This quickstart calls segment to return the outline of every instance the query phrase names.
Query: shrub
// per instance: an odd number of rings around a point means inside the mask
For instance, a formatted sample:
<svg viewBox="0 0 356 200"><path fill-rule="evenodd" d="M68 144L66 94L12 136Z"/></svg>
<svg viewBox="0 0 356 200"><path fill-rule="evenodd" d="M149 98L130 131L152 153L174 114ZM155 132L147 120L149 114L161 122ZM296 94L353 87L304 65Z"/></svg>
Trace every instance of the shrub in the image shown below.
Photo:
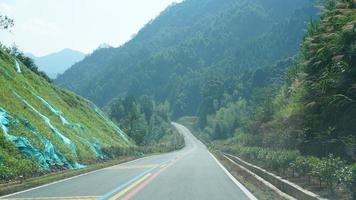
<svg viewBox="0 0 356 200"><path fill-rule="evenodd" d="M32 177L38 173L39 169L37 165L34 161L27 159L21 158L13 159L15 158L5 157L6 161L2 163L0 163L0 182L7 181L9 181L20 177L24 177L24 178L28 177Z"/></svg>
<svg viewBox="0 0 356 200"><path fill-rule="evenodd" d="M256 160L260 161L264 163L269 167L275 170L279 170L281 169L284 171L288 168L290 163L294 161L298 156L300 154L296 151L282 150L274 150L265 148L255 147L250 147L236 146L233 151L245 159Z"/></svg>
<svg viewBox="0 0 356 200"><path fill-rule="evenodd" d="M9 168L3 165L0 165L0 180L8 181L12 179L15 176L12 170Z"/></svg>
<svg viewBox="0 0 356 200"><path fill-rule="evenodd" d="M343 184L348 188L350 192L352 192L353 199L356 199L356 164L355 164L351 166L344 166L337 170L336 173L337 179L339 184Z"/></svg>
<svg viewBox="0 0 356 200"><path fill-rule="evenodd" d="M278 152L274 151L267 151L266 158L265 156L265 161L268 166L269 167L275 170L276 170L280 167L279 164L280 163L278 159L279 159L279 157Z"/></svg>
<svg viewBox="0 0 356 200"><path fill-rule="evenodd" d="M278 168L282 169L284 173L285 171L293 161L295 161L298 156L298 153L294 151L282 151L278 153L278 161L277 159L278 164Z"/></svg>
<svg viewBox="0 0 356 200"><path fill-rule="evenodd" d="M247 148L242 150L242 152L243 156L253 160L255 160L257 157L259 149L255 147L249 147Z"/></svg>
<svg viewBox="0 0 356 200"><path fill-rule="evenodd" d="M290 166L293 171L293 176L295 175L294 172L296 172L299 174L297 175L305 176L307 175L310 182L310 178L314 163L316 163L320 162L318 158L311 156L307 157L303 156L297 156L294 162L291 163Z"/></svg>
<svg viewBox="0 0 356 200"><path fill-rule="evenodd" d="M330 157L324 158L321 161L321 168L322 173L324 176L323 178L329 188L331 188L335 185L340 183L339 180L339 178L337 172L340 171L346 171L344 170L338 170L345 168L346 163L343 161L338 157L336 159L332 154L328 156ZM344 173L340 173L340 176L345 176L345 174ZM341 180L345 178L346 177L342 177Z"/></svg>
<svg viewBox="0 0 356 200"><path fill-rule="evenodd" d="M334 186L339 184L349 178L343 176L347 176L346 169L346 163L339 158L339 157L335 158L331 153L329 156L321 159L312 163L312 170L311 174L317 178L318 178L320 187L321 187L323 181L324 182L325 182L327 187L332 190Z"/></svg>
<svg viewBox="0 0 356 200"><path fill-rule="evenodd" d="M260 160L265 160L267 156L268 152L266 149L260 149L258 152L257 158Z"/></svg>
<svg viewBox="0 0 356 200"><path fill-rule="evenodd" d="M332 190L341 184L347 187L351 192L355 193L356 183L356 163L352 166L347 164L346 162L337 157L330 155L321 159L313 156L301 156L298 151L284 150L278 150L256 147L246 147L239 145L232 147L225 147L224 150L228 150L231 153L235 153L243 158L264 163L266 167L275 170L282 170L283 173L288 169L293 170L293 175L302 176L308 176L309 182L312 176L313 177L319 180L320 188L324 184L328 189ZM352 195L356 197L356 193Z"/></svg>

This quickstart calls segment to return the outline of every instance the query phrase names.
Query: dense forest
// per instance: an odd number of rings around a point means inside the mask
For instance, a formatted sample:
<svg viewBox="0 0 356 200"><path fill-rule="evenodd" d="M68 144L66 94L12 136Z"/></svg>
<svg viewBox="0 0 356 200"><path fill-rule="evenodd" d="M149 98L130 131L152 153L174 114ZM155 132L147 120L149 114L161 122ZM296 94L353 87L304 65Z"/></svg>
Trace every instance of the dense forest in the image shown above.
<svg viewBox="0 0 356 200"><path fill-rule="evenodd" d="M130 41L121 47L101 49L97 50L81 62L75 65L56 80L57 84L70 89L90 99L100 106L108 105L112 99L117 97L149 95L159 102L168 101L171 105L173 119L184 115L211 114L232 97L234 101L249 91L243 91L245 82L255 79L254 84L265 84L264 80L258 81L259 76L265 76L263 68L275 65L275 63L292 57L296 54L305 29L308 22L316 16L317 11L313 6L313 1L305 0L296 2L292 0L275 0L272 5L261 0L248 1L244 0L203 1L199 0L190 0L170 7L154 20L148 24ZM213 110L207 110L212 98L219 100ZM282 74L285 66L279 65ZM229 97L224 98L225 94L234 94ZM247 70L250 74L240 73Z"/></svg>
<svg viewBox="0 0 356 200"><path fill-rule="evenodd" d="M259 146L289 149L299 148L302 152L314 153L320 156L325 156L332 153L347 157L344 146L348 144L355 144L355 106L354 102L355 78L355 26L355 14L352 2L344 1L330 1L325 6L320 20L311 22L303 41L299 55L293 60L278 64L274 67L265 69L265 74L270 73L271 75L263 75L257 81L265 79L269 83L261 87L252 86L249 90L253 95L242 98L223 107L208 117L208 124L206 131L210 133L212 139L221 139L229 137L228 133L239 136L247 133L251 137L250 141ZM279 65L285 65L289 66L286 74L278 74ZM321 141L328 141L327 145L318 145ZM262 72L256 71L254 76ZM284 79L282 86L278 84ZM313 149L308 148L313 145Z"/></svg>
<svg viewBox="0 0 356 200"><path fill-rule="evenodd" d="M139 145L144 146L149 146L167 143L167 141L171 141L176 145L183 145L183 138L172 131L170 121L170 106L168 102L164 102L157 105L153 99L150 96L144 95L137 99L133 96L128 96L124 98L118 98L113 100L112 103L105 108L111 119L118 124L123 130L126 133Z"/></svg>

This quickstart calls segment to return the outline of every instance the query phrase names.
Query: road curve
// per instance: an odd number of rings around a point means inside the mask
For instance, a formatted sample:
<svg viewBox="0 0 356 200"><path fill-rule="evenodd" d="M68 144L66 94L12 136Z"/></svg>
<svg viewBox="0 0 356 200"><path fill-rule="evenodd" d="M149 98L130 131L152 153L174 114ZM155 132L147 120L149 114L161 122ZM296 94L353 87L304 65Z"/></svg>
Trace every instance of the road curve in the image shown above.
<svg viewBox="0 0 356 200"><path fill-rule="evenodd" d="M161 200L230 200L235 199L242 200L255 198L251 193L232 177L210 153L204 145L192 135L186 127L176 123L172 123L180 133L184 135L185 139L186 145L182 150L160 155L151 156L96 171L25 191L5 196L0 199L43 200L48 199L69 200L114 199Z"/></svg>

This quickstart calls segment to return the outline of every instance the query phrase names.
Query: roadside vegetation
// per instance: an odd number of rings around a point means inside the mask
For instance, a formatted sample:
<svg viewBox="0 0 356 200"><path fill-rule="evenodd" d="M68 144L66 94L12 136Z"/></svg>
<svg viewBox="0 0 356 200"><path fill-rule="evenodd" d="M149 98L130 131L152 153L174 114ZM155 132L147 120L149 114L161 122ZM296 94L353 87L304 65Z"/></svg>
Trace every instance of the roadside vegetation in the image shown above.
<svg viewBox="0 0 356 200"><path fill-rule="evenodd" d="M278 149L263 148L254 146L242 146L230 143L225 141L221 143L217 142L210 145L210 148L215 149L219 149L220 151L235 155L247 161L270 171L286 179L298 184L304 188L320 194L325 197L343 199L352 199L352 195L354 195L356 183L355 180L356 166L354 163L353 165L343 160L339 157L336 157L331 154L327 157L320 158L313 156L303 156L297 151Z"/></svg>
<svg viewBox="0 0 356 200"><path fill-rule="evenodd" d="M253 163L263 167L304 187L332 199L354 199L356 190L355 137L356 124L355 95L356 34L355 30L356 22L355 2L346 0L327 0L320 7L321 12L320 19L311 21L304 37L299 54L290 61L281 62L274 67L256 71L254 75L255 79L245 80L240 88L239 98L222 106L206 115L199 115L195 125L199 137L210 143L211 147L237 155ZM282 65L286 65L286 73L274 73L277 68ZM210 107L222 99L212 96ZM250 83L260 83L264 79L264 83L255 85ZM226 100L230 94L224 94Z"/></svg>

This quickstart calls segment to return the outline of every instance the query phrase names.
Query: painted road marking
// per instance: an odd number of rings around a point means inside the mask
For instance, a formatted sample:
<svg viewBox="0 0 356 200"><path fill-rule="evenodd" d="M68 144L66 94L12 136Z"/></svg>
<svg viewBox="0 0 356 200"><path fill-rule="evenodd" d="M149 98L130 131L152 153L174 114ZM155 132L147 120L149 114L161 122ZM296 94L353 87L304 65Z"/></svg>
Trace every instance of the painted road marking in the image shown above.
<svg viewBox="0 0 356 200"><path fill-rule="evenodd" d="M129 200L133 197L139 192L143 189L151 182L160 174L175 163L175 162L172 163L168 165L166 163L165 166L162 168L156 173L144 182L137 187L135 188L122 199L125 200Z"/></svg>
<svg viewBox="0 0 356 200"><path fill-rule="evenodd" d="M174 157L174 158L164 162L152 168L147 170L136 176L127 182L121 185L112 191L101 197L100 200L105 200L109 199L110 200L117 199L121 197L126 193L131 190L134 189L132 193L131 191L127 196L130 198L133 196L155 178L162 172L182 158L184 156L179 156L181 157ZM155 170L159 168L159 171L155 173L147 180L144 183L140 184L143 181L148 177L147 174L151 175L152 173L151 172ZM119 197L116 196L120 193ZM139 186L136 188L134 187ZM125 199L127 199L126 196Z"/></svg>
<svg viewBox="0 0 356 200"><path fill-rule="evenodd" d="M114 200L118 199L126 193L138 185L150 176L151 176L151 173L149 173L147 174L140 179L130 185L123 190L119 192L109 199L110 200Z"/></svg>
<svg viewBox="0 0 356 200"><path fill-rule="evenodd" d="M0 196L0 199L8 198L12 196L13 196L27 192L29 192L35 190L53 185L59 183L67 181L81 177L83 177L92 174L109 169L111 167L106 167L108 168L104 168L96 170L82 174L67 178L43 185L35 187L25 190L17 192L3 196ZM116 165L117 166L123 165L127 165L132 163L138 161L150 158L155 156L156 155L153 155L149 156L140 158Z"/></svg>
<svg viewBox="0 0 356 200"><path fill-rule="evenodd" d="M136 165L120 166L115 166L108 169L136 169L151 168L156 166L158 165L151 165L147 164L145 165Z"/></svg>
<svg viewBox="0 0 356 200"><path fill-rule="evenodd" d="M128 186L140 179L147 174L158 168L162 165L166 163L170 162L173 160L169 160L164 162L156 166L146 170L145 171L141 173L129 180L125 183L121 185L120 185L116 188L111 191L100 198L100 200L104 200L108 199Z"/></svg>
<svg viewBox="0 0 356 200"><path fill-rule="evenodd" d="M220 167L225 173L232 181L235 185L239 187L244 194L251 200L257 200L257 198L244 186L239 182L237 181L235 177L233 177L229 171L217 160L213 154L209 152L209 153L211 156L217 163Z"/></svg>
<svg viewBox="0 0 356 200"><path fill-rule="evenodd" d="M43 197L27 198L9 198L5 200L95 200L99 198L98 196L73 196L71 197Z"/></svg>

